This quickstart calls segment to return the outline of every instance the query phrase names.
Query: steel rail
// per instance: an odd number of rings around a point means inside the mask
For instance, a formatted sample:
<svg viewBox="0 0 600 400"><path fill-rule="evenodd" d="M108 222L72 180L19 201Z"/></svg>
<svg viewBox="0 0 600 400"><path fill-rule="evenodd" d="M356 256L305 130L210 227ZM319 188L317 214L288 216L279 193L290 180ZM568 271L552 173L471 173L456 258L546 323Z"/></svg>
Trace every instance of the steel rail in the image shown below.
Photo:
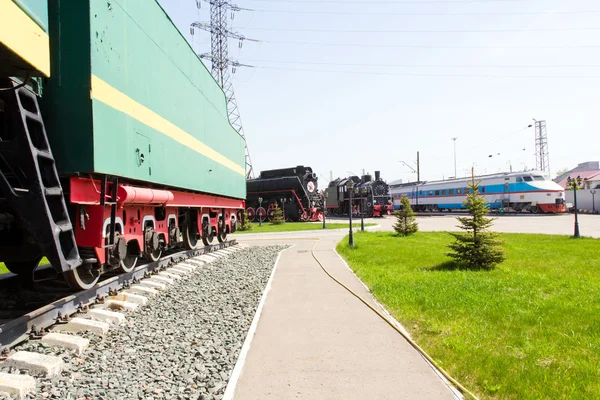
<svg viewBox="0 0 600 400"><path fill-rule="evenodd" d="M235 245L238 242L234 239L229 241L212 245L197 249L178 252L164 257L157 261L138 266L133 271L108 278L98 283L92 288L74 293L5 323L0 326L0 348L4 350L9 349L29 339L32 330L46 329L58 323L63 323L72 315L78 312L82 312L85 308L94 305L97 299L105 296L110 292L126 288L135 280L141 280L150 273L161 270L173 263L177 263L189 258L209 253Z"/></svg>

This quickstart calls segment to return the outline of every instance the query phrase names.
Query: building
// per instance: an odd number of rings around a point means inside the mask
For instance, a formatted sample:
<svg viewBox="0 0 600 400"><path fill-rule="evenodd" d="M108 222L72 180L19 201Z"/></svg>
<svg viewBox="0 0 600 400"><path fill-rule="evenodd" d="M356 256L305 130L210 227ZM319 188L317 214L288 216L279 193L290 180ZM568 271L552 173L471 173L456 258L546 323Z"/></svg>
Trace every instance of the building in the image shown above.
<svg viewBox="0 0 600 400"><path fill-rule="evenodd" d="M590 161L581 163L575 168L561 175L554 179L554 181L566 189L567 184L567 180L569 176L573 178L580 176L586 183L586 188L597 188L594 184L598 184L600 180L600 162L596 161Z"/></svg>
<svg viewBox="0 0 600 400"><path fill-rule="evenodd" d="M600 208L600 200L596 198L600 196L600 162L596 161L590 161L588 162L580 163L577 167L555 178L554 181L564 188L567 189L567 182L569 177L574 178L581 177L583 181L583 188L577 194L577 208L583 210L597 213ZM574 207L574 196L572 190L565 190L565 199L567 203L567 207Z"/></svg>

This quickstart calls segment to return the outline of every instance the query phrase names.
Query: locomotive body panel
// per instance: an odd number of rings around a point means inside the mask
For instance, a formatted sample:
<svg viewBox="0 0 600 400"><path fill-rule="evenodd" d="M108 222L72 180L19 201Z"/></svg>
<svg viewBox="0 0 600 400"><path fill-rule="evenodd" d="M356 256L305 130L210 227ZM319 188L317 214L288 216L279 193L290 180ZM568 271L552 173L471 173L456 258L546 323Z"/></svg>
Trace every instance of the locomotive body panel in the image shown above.
<svg viewBox="0 0 600 400"><path fill-rule="evenodd" d="M245 198L245 151L243 138L229 123L225 96L220 87L157 2L138 0L114 0L110 2L82 1L59 13L58 0L50 0L50 31L53 49L53 70L60 74L60 78L49 83L45 96L49 135L60 172L64 174L83 173L100 173L177 188L193 190L237 198Z"/></svg>
<svg viewBox="0 0 600 400"><path fill-rule="evenodd" d="M8 0L8 2L12 1L14 3L25 12L27 16L33 20L41 28L46 32L48 31L48 6L46 0Z"/></svg>
<svg viewBox="0 0 600 400"><path fill-rule="evenodd" d="M47 2L42 0L0 0L0 13L2 20L0 27L0 76L18 76L24 78L27 73L31 76L43 76L48 77L50 73L50 52L48 30L48 11Z"/></svg>
<svg viewBox="0 0 600 400"><path fill-rule="evenodd" d="M303 196L302 184L298 178L294 176L295 177L287 177L267 179L251 180L247 181L247 193L270 192L275 193L284 190L294 190L299 196Z"/></svg>

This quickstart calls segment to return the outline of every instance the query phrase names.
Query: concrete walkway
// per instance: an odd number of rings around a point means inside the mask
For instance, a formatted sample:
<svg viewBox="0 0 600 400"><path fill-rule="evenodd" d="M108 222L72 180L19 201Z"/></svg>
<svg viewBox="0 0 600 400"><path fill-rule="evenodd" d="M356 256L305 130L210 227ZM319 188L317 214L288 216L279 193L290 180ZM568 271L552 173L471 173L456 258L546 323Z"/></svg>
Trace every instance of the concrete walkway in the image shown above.
<svg viewBox="0 0 600 400"><path fill-rule="evenodd" d="M328 270L338 279L365 298L376 304L369 293L333 250L343 236L339 234L315 234L311 237L278 240L274 238L267 240L237 238L241 242L249 245L275 243L287 243L296 245L282 253L259 322L236 387L234 398L243 400L264 399L453 399L455 395L423 358L404 338L373 312L325 274L311 255L311 249L316 242L315 253Z"/></svg>

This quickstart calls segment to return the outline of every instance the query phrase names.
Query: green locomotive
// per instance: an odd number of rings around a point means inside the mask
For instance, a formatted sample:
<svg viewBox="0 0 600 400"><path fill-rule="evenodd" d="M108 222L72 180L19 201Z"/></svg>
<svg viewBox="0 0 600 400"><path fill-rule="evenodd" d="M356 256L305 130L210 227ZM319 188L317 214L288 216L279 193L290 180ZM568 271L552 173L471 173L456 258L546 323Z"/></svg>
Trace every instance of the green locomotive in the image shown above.
<svg viewBox="0 0 600 400"><path fill-rule="evenodd" d="M3 17L0 38L0 258L13 273L30 276L44 256L73 288L91 288L103 272L110 270L132 271L140 257L155 262L165 250L183 246L191 250L211 243L215 237L225 242L227 234L234 231L243 211L246 192L244 140L229 123L225 94L156 0L84 0L80 1L0 0L0 13Z"/></svg>

